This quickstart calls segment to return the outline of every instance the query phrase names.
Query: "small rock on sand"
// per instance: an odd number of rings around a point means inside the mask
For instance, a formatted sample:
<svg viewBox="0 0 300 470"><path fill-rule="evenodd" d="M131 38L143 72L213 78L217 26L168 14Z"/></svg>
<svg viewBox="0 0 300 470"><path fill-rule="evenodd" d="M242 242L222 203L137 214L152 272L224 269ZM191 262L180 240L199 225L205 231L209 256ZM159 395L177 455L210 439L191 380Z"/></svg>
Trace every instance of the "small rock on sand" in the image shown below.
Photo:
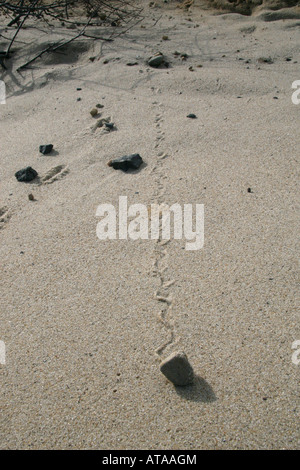
<svg viewBox="0 0 300 470"><path fill-rule="evenodd" d="M180 386L184 386L188 385L192 383L194 379L194 374L193 369L189 362L185 353L183 352L174 352L163 361L160 366L161 371L166 377L170 381L175 385Z"/></svg>
<svg viewBox="0 0 300 470"><path fill-rule="evenodd" d="M15 173L15 175L16 179L20 182L29 182L35 179L38 175L38 173L31 167L27 167L25 168L20 170Z"/></svg>
<svg viewBox="0 0 300 470"><path fill-rule="evenodd" d="M197 117L195 114L191 113L192 114L188 114L187 117L191 119L196 119Z"/></svg>
<svg viewBox="0 0 300 470"><path fill-rule="evenodd" d="M48 154L52 151L53 147L53 145L52 144L48 144L46 145L41 145L39 148L40 153L42 153L44 155Z"/></svg>
<svg viewBox="0 0 300 470"><path fill-rule="evenodd" d="M98 115L98 109L97 108L93 108L90 112L91 116L94 117Z"/></svg>
<svg viewBox="0 0 300 470"><path fill-rule="evenodd" d="M152 67L159 67L160 65L164 63L164 57L161 53L157 53L157 54L151 57L150 58L148 61L148 65Z"/></svg>
<svg viewBox="0 0 300 470"><path fill-rule="evenodd" d="M115 169L120 169L126 172L129 169L138 169L143 162L142 157L138 154L131 154L133 155L125 156L112 160L108 161L108 166L112 167Z"/></svg>
<svg viewBox="0 0 300 470"><path fill-rule="evenodd" d="M114 123L110 122L105 122L104 124L107 129L109 130L113 130L115 127L114 128Z"/></svg>

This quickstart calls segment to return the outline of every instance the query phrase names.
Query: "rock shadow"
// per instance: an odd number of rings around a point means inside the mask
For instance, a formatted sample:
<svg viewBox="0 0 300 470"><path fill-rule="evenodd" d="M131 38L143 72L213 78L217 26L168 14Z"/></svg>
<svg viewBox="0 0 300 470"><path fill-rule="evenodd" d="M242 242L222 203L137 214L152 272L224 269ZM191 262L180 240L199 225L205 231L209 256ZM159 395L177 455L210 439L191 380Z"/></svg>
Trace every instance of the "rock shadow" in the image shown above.
<svg viewBox="0 0 300 470"><path fill-rule="evenodd" d="M209 403L213 402L217 400L217 398L212 388L208 382L200 376L196 376L194 380L193 384L186 386L182 387L178 386L175 386L176 393L188 401Z"/></svg>

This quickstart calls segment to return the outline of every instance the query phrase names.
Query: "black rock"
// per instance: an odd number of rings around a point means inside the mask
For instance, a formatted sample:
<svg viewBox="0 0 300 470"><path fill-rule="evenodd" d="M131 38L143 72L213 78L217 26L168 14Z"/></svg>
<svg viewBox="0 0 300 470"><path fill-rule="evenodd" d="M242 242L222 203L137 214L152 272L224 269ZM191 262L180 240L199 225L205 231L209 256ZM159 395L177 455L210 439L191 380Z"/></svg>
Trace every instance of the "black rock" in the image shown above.
<svg viewBox="0 0 300 470"><path fill-rule="evenodd" d="M138 169L143 162L142 157L138 154L131 154L133 155L125 156L112 160L108 161L108 166L112 167L115 169L120 169L126 172L129 169Z"/></svg>
<svg viewBox="0 0 300 470"><path fill-rule="evenodd" d="M164 56L161 54L159 53L151 57L148 61L148 65L152 67L158 67L164 63Z"/></svg>
<svg viewBox="0 0 300 470"><path fill-rule="evenodd" d="M52 151L53 147L53 145L52 144L48 144L46 145L41 145L39 148L40 153L42 153L44 155L48 154Z"/></svg>
<svg viewBox="0 0 300 470"><path fill-rule="evenodd" d="M114 128L114 123L108 122L106 122L104 123L106 128L110 130L113 130Z"/></svg>
<svg viewBox="0 0 300 470"><path fill-rule="evenodd" d="M20 170L15 173L15 175L16 179L20 182L29 182L35 179L38 175L38 173L31 167L27 167L25 168Z"/></svg>
<svg viewBox="0 0 300 470"><path fill-rule="evenodd" d="M192 119L196 119L198 117L194 114L190 114L188 115L187 116L187 117Z"/></svg>

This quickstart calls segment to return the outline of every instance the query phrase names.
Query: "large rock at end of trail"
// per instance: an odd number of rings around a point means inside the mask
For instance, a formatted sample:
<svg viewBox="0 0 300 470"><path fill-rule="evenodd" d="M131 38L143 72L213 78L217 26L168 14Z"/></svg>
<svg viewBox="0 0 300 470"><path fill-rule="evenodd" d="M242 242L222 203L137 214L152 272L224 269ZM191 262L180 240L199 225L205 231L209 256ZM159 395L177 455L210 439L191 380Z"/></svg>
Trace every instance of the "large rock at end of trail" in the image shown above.
<svg viewBox="0 0 300 470"><path fill-rule="evenodd" d="M184 352L174 352L169 356L161 363L160 368L161 372L165 375L165 377L175 385L180 386L184 386L192 384L194 378L194 374L193 369L188 360Z"/></svg>

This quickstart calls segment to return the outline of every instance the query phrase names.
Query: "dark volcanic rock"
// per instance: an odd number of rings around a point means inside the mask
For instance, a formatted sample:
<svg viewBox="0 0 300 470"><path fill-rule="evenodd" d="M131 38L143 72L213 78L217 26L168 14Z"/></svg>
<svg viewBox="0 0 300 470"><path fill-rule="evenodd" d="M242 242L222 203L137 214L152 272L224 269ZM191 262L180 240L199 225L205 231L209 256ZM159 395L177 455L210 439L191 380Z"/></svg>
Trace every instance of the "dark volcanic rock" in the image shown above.
<svg viewBox="0 0 300 470"><path fill-rule="evenodd" d="M15 175L16 179L20 182L29 182L35 179L38 175L38 173L31 167L27 167L25 168L20 170L15 173Z"/></svg>
<svg viewBox="0 0 300 470"><path fill-rule="evenodd" d="M53 145L52 144L48 144L46 145L41 145L39 148L40 153L42 153L44 155L48 154L52 151L53 147Z"/></svg>
<svg viewBox="0 0 300 470"><path fill-rule="evenodd" d="M187 116L187 117L192 119L196 119L198 117L194 114L192 113L188 115Z"/></svg>
<svg viewBox="0 0 300 470"><path fill-rule="evenodd" d="M126 171L129 169L138 169L143 162L142 157L138 154L131 154L133 155L125 156L112 160L108 161L108 166L112 167L115 169L120 169L124 171Z"/></svg>
<svg viewBox="0 0 300 470"><path fill-rule="evenodd" d="M152 67L158 67L164 63L164 56L161 54L159 53L151 57L148 61L148 65Z"/></svg>
<svg viewBox="0 0 300 470"><path fill-rule="evenodd" d="M104 123L106 128L109 130L113 130L114 128L114 123L108 122L106 122Z"/></svg>

